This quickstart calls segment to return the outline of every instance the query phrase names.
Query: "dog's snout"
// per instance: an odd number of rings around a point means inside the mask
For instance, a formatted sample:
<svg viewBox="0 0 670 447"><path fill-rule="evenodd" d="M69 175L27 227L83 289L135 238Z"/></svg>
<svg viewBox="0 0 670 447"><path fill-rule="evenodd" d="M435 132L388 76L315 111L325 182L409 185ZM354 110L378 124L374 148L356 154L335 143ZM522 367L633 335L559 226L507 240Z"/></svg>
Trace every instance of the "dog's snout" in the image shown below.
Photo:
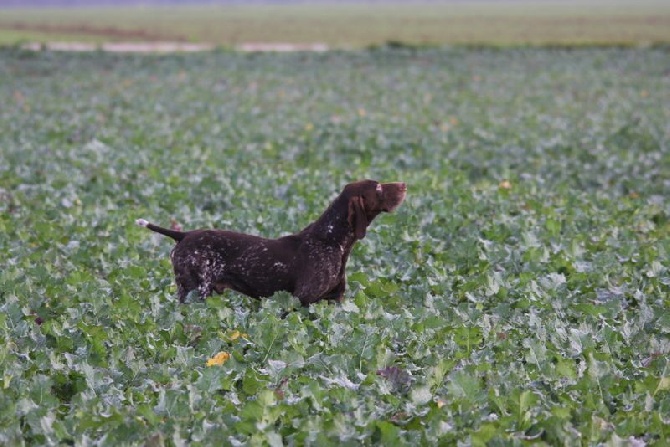
<svg viewBox="0 0 670 447"><path fill-rule="evenodd" d="M389 189L396 189L401 192L406 192L407 190L407 186L405 182L394 182L396 183L392 183L386 184L392 188Z"/></svg>

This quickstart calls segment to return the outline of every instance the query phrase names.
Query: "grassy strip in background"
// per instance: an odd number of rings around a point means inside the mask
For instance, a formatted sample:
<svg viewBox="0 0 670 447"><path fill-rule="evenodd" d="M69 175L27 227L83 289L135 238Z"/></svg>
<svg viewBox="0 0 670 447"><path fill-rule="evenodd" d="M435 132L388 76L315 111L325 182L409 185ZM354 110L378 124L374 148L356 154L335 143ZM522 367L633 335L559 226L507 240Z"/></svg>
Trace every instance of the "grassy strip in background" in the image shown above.
<svg viewBox="0 0 670 447"><path fill-rule="evenodd" d="M225 7L158 7L90 9L4 10L0 16L0 42L14 44L18 38L40 41L46 35L49 40L72 40L74 36L81 40L102 42L112 40L170 40L210 42L224 46L233 46L248 42L325 43L334 48L363 47L393 41L424 45L447 44L543 45L630 44L670 42L670 3L658 0L644 0L636 2L594 0L585 2L538 3L529 1L507 2L387 4L326 4L281 6L262 5ZM34 36L25 33L30 30L36 32Z"/></svg>

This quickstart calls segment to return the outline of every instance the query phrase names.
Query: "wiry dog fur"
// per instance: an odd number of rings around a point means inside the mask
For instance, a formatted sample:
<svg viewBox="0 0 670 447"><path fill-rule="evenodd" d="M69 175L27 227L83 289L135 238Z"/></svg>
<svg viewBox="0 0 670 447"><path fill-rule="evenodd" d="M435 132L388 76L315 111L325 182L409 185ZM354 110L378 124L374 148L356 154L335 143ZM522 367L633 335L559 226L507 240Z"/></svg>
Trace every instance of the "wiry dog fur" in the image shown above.
<svg viewBox="0 0 670 447"><path fill-rule="evenodd" d="M318 219L298 233L276 239L271 239L225 230L196 230L187 232L171 230L154 225L143 219L138 219L137 224L174 239L177 243L171 253L171 257L180 301L184 302L188 293L195 290L203 300L214 292L220 293L229 288L254 298L268 297L279 291L288 291L298 298L304 306L322 300L342 300L346 287L345 266L354 243L365 237L367 228L375 217L383 212L391 212L402 203L406 195L406 184L401 182L382 184L372 180L363 180L346 186Z"/></svg>

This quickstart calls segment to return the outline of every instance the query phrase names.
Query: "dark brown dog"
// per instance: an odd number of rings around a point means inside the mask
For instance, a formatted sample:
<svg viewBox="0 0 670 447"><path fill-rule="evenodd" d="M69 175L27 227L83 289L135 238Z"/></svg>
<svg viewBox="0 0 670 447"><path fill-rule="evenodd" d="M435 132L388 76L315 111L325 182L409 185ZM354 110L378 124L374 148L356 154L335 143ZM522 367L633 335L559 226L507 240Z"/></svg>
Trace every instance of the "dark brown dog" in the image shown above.
<svg viewBox="0 0 670 447"><path fill-rule="evenodd" d="M184 302L188 293L196 289L203 300L214 292L220 293L229 288L254 298L268 297L279 291L288 291L299 299L303 306L322 300L342 301L346 285L345 266L354 243L365 236L367 228L375 217L382 212L391 212L402 203L406 195L406 184L401 182L382 184L372 180L365 180L346 185L344 189L317 220L298 233L276 239L271 239L224 230L197 230L185 232L161 228L142 219L137 220L137 224L174 239L177 243L171 253L171 257L180 301Z"/></svg>

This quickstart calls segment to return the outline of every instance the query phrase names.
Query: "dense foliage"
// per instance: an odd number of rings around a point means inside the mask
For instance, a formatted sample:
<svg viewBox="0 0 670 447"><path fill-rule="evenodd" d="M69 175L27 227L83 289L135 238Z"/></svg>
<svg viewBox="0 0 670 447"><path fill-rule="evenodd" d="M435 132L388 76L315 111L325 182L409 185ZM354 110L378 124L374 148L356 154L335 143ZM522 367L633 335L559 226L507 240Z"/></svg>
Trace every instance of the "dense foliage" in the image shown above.
<svg viewBox="0 0 670 447"><path fill-rule="evenodd" d="M525 445L530 440L552 444L662 445L670 435L670 296L670 150L670 56L663 50L451 50L272 55L209 54L166 57L2 52L0 60L0 444L260 445L407 444ZM304 310L286 293L260 303L229 291L203 303L177 304L168 255L173 243L134 225L136 217L187 228L220 227L275 237L301 228L315 218L346 182L366 177L409 183L408 200L395 214L380 216L351 256L347 297L343 305L319 304Z"/></svg>

